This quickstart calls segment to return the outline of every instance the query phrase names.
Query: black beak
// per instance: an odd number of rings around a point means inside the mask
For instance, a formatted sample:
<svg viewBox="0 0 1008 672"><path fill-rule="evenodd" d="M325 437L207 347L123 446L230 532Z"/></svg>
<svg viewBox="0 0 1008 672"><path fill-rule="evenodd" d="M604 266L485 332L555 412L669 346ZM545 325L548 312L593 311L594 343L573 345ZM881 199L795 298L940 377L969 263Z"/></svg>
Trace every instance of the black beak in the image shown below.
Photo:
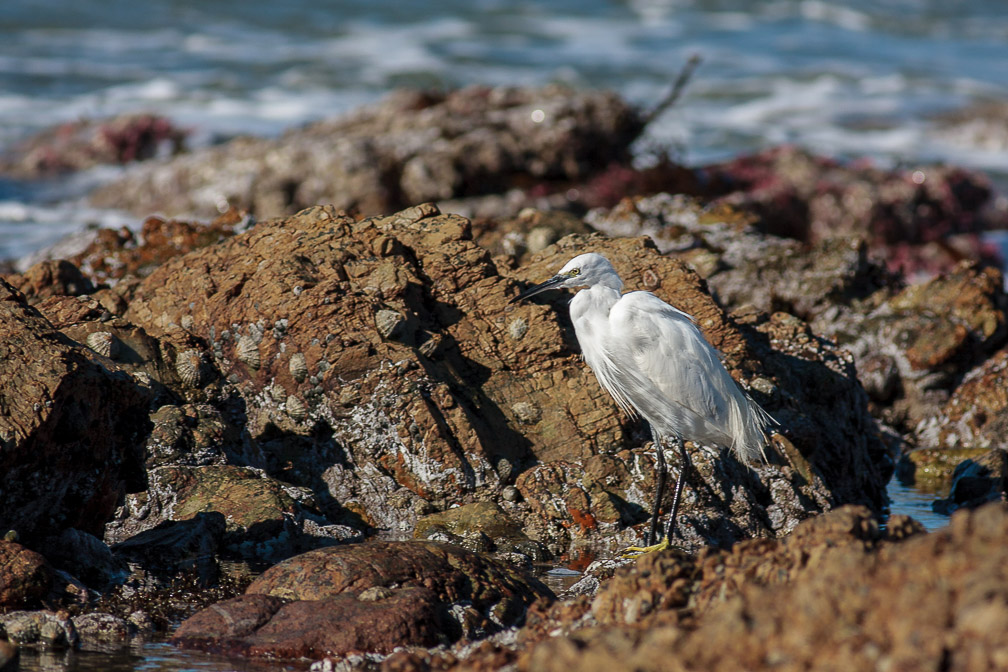
<svg viewBox="0 0 1008 672"><path fill-rule="evenodd" d="M523 300L547 290L551 289L559 285L567 279L566 276L557 275L542 283L534 286L521 293L509 301L509 304Z"/></svg>

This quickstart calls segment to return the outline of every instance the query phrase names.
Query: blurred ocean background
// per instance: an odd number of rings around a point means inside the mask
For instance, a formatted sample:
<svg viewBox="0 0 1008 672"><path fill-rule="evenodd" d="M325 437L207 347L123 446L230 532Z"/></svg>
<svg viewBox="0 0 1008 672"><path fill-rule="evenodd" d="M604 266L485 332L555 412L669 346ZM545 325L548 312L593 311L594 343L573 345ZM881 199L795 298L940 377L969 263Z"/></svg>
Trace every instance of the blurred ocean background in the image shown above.
<svg viewBox="0 0 1008 672"><path fill-rule="evenodd" d="M833 4L816 0L568 0L506 2L499 0L434 0L417 4L385 0L293 0L278 2L147 0L4 0L0 5L0 152L32 133L62 122L142 111L156 112L191 130L190 147L241 134L274 135L291 126L339 114L376 99L395 87L456 87L473 83L528 85L561 82L577 87L612 88L646 109L659 101L691 54L704 58L681 100L641 138L641 152L658 145L673 147L676 158L695 165L786 142L836 157L872 157L883 165L936 160L987 170L1000 185L1008 183L1008 152L1004 146L946 130L941 115L1008 98L1008 4L996 1L864 0ZM0 259L21 256L89 223L137 225L133 217L84 208L79 197L118 168L103 168L46 184L0 181Z"/></svg>

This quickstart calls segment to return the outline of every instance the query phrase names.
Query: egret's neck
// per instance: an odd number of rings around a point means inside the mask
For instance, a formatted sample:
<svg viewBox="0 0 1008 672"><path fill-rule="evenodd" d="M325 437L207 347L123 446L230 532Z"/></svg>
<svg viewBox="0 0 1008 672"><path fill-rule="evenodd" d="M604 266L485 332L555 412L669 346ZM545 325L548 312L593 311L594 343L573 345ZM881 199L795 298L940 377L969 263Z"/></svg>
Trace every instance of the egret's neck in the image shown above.
<svg viewBox="0 0 1008 672"><path fill-rule="evenodd" d="M570 313L572 320L576 322L581 318L586 317L599 318L607 320L610 311L622 295L618 288L596 284L577 292L570 305Z"/></svg>

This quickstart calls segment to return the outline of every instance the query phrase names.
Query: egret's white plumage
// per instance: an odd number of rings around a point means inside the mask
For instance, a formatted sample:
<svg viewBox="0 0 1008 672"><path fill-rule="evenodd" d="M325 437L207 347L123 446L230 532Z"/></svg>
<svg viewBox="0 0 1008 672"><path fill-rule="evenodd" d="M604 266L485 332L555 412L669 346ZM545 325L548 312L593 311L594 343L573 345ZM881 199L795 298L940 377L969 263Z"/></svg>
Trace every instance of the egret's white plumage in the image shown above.
<svg viewBox="0 0 1008 672"><path fill-rule="evenodd" d="M610 393L620 407L629 414L642 416L650 425L658 443L661 437L727 446L745 464L762 455L768 428L776 422L741 389L726 371L715 348L703 336L690 316L666 303L650 292L634 291L622 294L623 282L609 261L597 253L586 253L571 259L553 278L521 294L515 301L551 288L581 288L570 303L570 315L585 360L604 389Z"/></svg>

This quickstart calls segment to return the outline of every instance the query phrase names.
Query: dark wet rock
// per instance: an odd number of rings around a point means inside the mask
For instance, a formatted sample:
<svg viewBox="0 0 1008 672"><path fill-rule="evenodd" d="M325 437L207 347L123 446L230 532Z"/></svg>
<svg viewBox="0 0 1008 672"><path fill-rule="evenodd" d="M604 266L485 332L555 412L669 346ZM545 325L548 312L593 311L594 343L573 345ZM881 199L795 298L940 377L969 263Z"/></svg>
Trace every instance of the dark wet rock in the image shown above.
<svg viewBox="0 0 1008 672"><path fill-rule="evenodd" d="M45 538L40 543L40 547L53 565L76 577L92 588L101 591L112 585L122 582L128 573L128 569L123 561L114 557L111 550L103 541L91 534L69 527L58 535Z"/></svg>
<svg viewBox="0 0 1008 672"><path fill-rule="evenodd" d="M217 579L219 571L217 559L218 552L223 548L227 525L224 515L218 512L201 512L192 517L182 520L164 520L149 529L133 534L111 546L115 556L143 568L150 573L173 575L194 569L203 582L211 583ZM113 520L111 524L114 534L117 521Z"/></svg>
<svg viewBox="0 0 1008 672"><path fill-rule="evenodd" d="M226 651L244 655L288 658L366 652L388 653L398 646L430 646L485 634L521 622L528 605L538 597L552 598L549 588L502 565L453 545L428 542L371 542L364 544L319 549L275 565L249 586L245 594L198 613L179 626L172 640L184 646Z"/></svg>
<svg viewBox="0 0 1008 672"><path fill-rule="evenodd" d="M209 404L187 404L182 406L170 405L163 406L150 415L153 427L145 445L147 468L151 469L167 465L194 466L219 465L228 463L228 454L238 454L241 443L240 431L229 424L217 408Z"/></svg>
<svg viewBox="0 0 1008 672"><path fill-rule="evenodd" d="M1003 448L997 448L971 459L965 460L957 465L951 477L952 482L948 497L934 502L933 507L936 512L948 515L960 508L975 508L992 501L1005 501L1005 485L1008 474L1008 454Z"/></svg>
<svg viewBox="0 0 1008 672"><path fill-rule="evenodd" d="M226 525L223 543L230 554L246 558L276 561L306 548L353 538L359 533L345 526L329 524L319 513L310 493L267 476L257 469L228 465L189 466L171 465L148 469L148 490L129 495L106 526L105 539L118 552L122 543L169 521L184 521L203 513L214 512L223 515ZM160 535L150 542L165 543ZM141 545L138 539L133 546Z"/></svg>
<svg viewBox="0 0 1008 672"><path fill-rule="evenodd" d="M73 623L66 612L41 611L11 611L0 615L0 635L18 646L42 647L52 649L72 649L78 647L79 639Z"/></svg>
<svg viewBox="0 0 1008 672"><path fill-rule="evenodd" d="M896 475L902 482L912 485L918 489L927 492L947 492L951 486L953 470L962 462L986 454L986 450L982 448L918 448L903 454L897 466Z"/></svg>
<svg viewBox="0 0 1008 672"><path fill-rule="evenodd" d="M882 506L885 451L877 442L850 360L796 319L725 315L706 291L702 281L680 263L662 256L646 241L570 236L537 256L533 264L510 272L472 242L468 221L424 205L394 215L357 222L329 208L312 209L167 262L138 286L126 318L157 334L191 315L191 334L207 340L223 377L241 396L249 435L264 451L270 472L332 501L372 526L411 531L418 517L459 504L500 499L504 488L514 485L512 514L536 540L564 549L575 538L617 545L636 541L636 533L615 533L646 518L653 484L653 458L642 447L646 435L637 424L625 422L578 357L564 304L507 306L518 284L547 278L571 256L590 248L609 254L632 287L652 289L694 315L733 371L786 426L797 449L785 453L781 463L747 470L710 448L697 449L696 461L707 487L688 490L684 528L688 545L786 531L810 512L851 500ZM560 503L548 505L538 485L558 478ZM564 492L587 472L592 482L576 485L591 498ZM560 469L545 481L534 473ZM599 455L626 450L618 460Z"/></svg>
<svg viewBox="0 0 1008 672"><path fill-rule="evenodd" d="M84 120L66 123L38 134L19 143L9 155L0 160L0 173L12 177L37 179L88 168L102 164L123 164L176 153L182 150L187 133L165 118L149 114L131 114L104 120Z"/></svg>
<svg viewBox="0 0 1008 672"><path fill-rule="evenodd" d="M141 478L137 452L138 440L146 431L146 395L126 374L108 369L99 356L56 330L51 323L25 302L24 296L0 280L0 381L0 405L5 409L0 419L0 471L3 475L3 486L0 490L0 529L16 529L25 540L55 534L68 527L98 534L124 492Z"/></svg>
<svg viewBox="0 0 1008 672"><path fill-rule="evenodd" d="M23 293L30 304L35 304L50 296L76 296L93 293L94 287L90 280L83 275L78 267L66 260L47 260L38 262L29 268L22 274L13 274L6 277L6 281Z"/></svg>
<svg viewBox="0 0 1008 672"><path fill-rule="evenodd" d="M72 622L77 633L81 649L93 651L103 651L107 652L119 650L129 645L131 638L139 632L134 625L124 619L109 613L94 612L73 617Z"/></svg>
<svg viewBox="0 0 1008 672"><path fill-rule="evenodd" d="M0 540L0 609L15 609L36 606L48 595L53 583L53 572L45 557L12 541Z"/></svg>
<svg viewBox="0 0 1008 672"><path fill-rule="evenodd" d="M449 93L400 92L340 119L319 122L270 140L242 138L149 167L139 167L122 179L99 189L92 198L95 205L128 209L145 215L154 211L212 216L229 207L248 210L261 218L285 215L322 202L373 216L424 201L503 191L517 182L582 179L612 161L625 161L629 156L629 145L643 127L641 116L613 93L576 91L556 86L538 89L472 87Z"/></svg>

